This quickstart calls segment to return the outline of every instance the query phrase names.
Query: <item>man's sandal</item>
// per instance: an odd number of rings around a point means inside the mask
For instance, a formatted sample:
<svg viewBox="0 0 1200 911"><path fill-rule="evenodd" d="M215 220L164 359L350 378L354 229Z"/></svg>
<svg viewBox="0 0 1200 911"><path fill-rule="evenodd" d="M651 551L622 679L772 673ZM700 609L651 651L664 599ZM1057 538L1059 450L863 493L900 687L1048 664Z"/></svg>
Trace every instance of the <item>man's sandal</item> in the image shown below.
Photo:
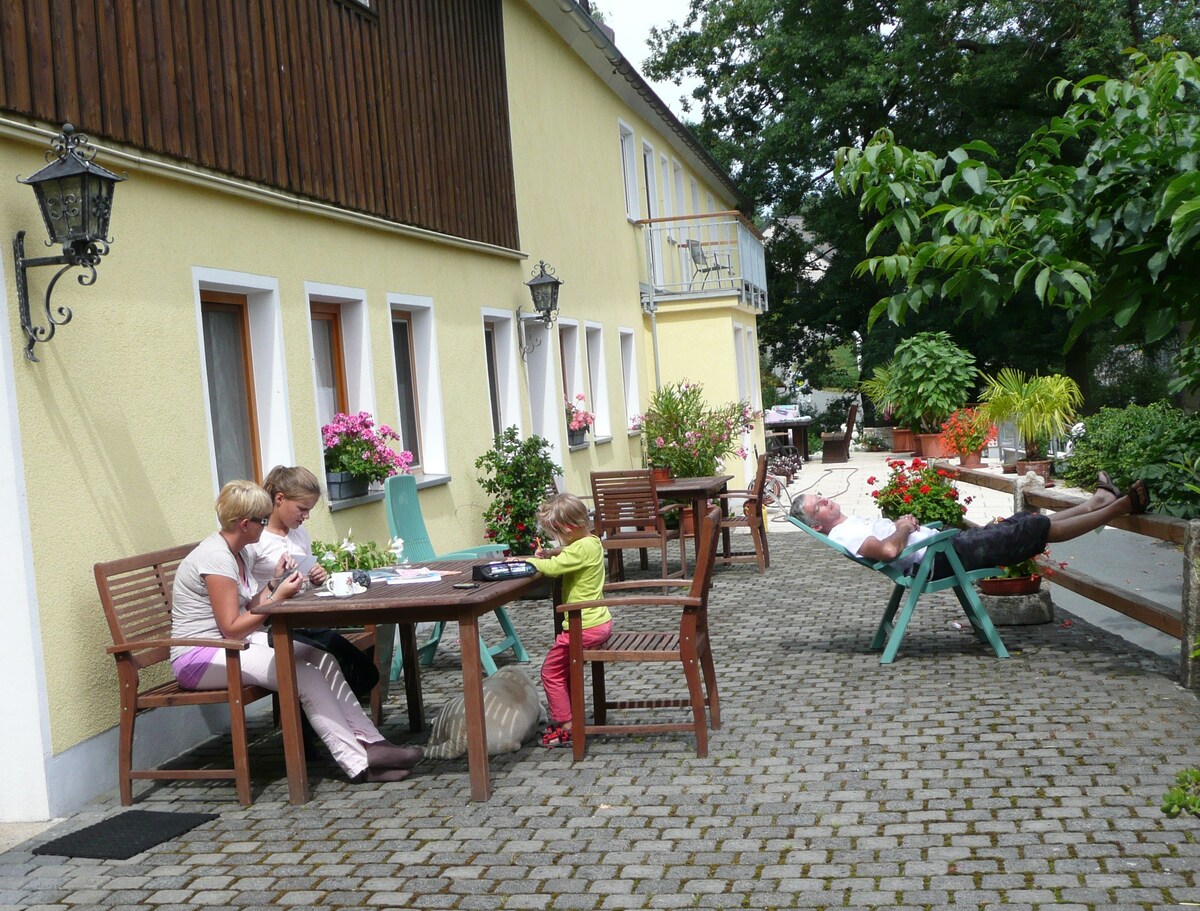
<svg viewBox="0 0 1200 911"><path fill-rule="evenodd" d="M1098 471L1096 487L1097 490L1104 490L1111 493L1118 498L1122 495L1112 482L1109 475L1105 470Z"/></svg>
<svg viewBox="0 0 1200 911"><path fill-rule="evenodd" d="M1144 481L1139 479L1133 482L1125 494L1129 497L1131 506L1130 513L1135 515L1145 513L1148 509L1151 502L1149 493Z"/></svg>

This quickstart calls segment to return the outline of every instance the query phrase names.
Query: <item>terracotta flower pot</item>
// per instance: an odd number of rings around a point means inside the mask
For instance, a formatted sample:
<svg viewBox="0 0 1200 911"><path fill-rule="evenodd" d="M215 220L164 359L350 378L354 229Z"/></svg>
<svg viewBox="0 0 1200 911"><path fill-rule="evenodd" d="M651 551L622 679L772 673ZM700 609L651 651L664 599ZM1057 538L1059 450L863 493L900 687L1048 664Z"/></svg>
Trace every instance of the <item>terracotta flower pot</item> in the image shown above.
<svg viewBox="0 0 1200 911"><path fill-rule="evenodd" d="M1016 473L1023 476L1026 472L1031 471L1040 476L1046 481L1048 487L1050 482L1051 460L1036 460L1032 461L1018 460L1016 464Z"/></svg>
<svg viewBox="0 0 1200 911"><path fill-rule="evenodd" d="M977 468L982 467L982 449L969 453L959 453L960 466L967 468Z"/></svg>
<svg viewBox="0 0 1200 911"><path fill-rule="evenodd" d="M651 467L651 476L656 483L664 483L670 480L670 472L669 468L661 467Z"/></svg>
<svg viewBox="0 0 1200 911"><path fill-rule="evenodd" d="M940 433L930 433L928 434L916 434L917 446L917 454L926 459L933 458L945 458L952 454L947 451L942 442Z"/></svg>
<svg viewBox="0 0 1200 911"><path fill-rule="evenodd" d="M1042 575L1034 574L1026 577L1008 578L992 578L978 580L977 584L980 591L985 594L992 595L1020 595L1031 594L1041 589Z"/></svg>

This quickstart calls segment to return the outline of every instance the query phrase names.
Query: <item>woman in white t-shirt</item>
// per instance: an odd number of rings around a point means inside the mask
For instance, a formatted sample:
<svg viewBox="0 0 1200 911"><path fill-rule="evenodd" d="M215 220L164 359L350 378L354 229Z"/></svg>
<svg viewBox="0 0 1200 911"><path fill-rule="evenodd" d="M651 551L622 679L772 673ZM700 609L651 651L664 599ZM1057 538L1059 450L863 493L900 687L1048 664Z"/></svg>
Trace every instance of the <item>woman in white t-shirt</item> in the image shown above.
<svg viewBox="0 0 1200 911"><path fill-rule="evenodd" d="M307 531L302 526L321 497L321 489L317 477L306 468L277 466L269 472L262 485L273 503L269 522L258 541L248 546L244 551L250 559L252 577L258 584L263 585L275 580L279 558L285 554L298 564L312 556L311 539ZM327 577L326 569L314 563L308 573L308 579L315 586L323 585Z"/></svg>
<svg viewBox="0 0 1200 911"><path fill-rule="evenodd" d="M251 481L237 480L224 485L215 505L221 529L202 541L178 566L173 587L172 634L175 638L248 640L248 646L240 655L242 679L276 691L275 654L263 626L266 618L249 612L255 606L292 597L301 590L303 579L298 571L287 572L290 558L284 553L273 567L272 580L260 588L254 583L244 549L257 542L270 519L272 503L264 489ZM297 686L305 713L336 761L352 780L401 781L422 756L420 748L401 748L386 741L371 722L351 692L333 656L319 649L297 644L295 651ZM217 689L227 685L225 651L217 647L176 647L172 648L172 668L181 685L189 689Z"/></svg>

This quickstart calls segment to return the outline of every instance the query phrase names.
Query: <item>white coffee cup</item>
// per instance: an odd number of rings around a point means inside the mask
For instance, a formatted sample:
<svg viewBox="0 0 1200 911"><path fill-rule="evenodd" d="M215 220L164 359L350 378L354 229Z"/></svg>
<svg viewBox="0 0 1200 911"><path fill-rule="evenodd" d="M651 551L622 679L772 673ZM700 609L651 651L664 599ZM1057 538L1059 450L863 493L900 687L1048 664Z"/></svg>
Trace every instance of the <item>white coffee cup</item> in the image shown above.
<svg viewBox="0 0 1200 911"><path fill-rule="evenodd" d="M337 597L348 597L354 593L353 572L335 572L330 575L325 585L327 590Z"/></svg>

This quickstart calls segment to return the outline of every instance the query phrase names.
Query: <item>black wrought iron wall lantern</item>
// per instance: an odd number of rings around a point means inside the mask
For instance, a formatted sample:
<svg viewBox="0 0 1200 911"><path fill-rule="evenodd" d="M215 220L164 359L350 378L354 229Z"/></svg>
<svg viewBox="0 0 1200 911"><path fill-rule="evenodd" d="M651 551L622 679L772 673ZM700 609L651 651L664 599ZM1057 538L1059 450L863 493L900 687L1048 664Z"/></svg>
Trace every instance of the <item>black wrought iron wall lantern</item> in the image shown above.
<svg viewBox="0 0 1200 911"><path fill-rule="evenodd" d="M62 255L25 258L24 243L25 230L17 232L14 241L17 292L21 325L27 337L25 356L32 361L39 361L33 353L34 343L50 341L58 327L71 321L72 311L63 305L51 310L51 297L58 279L73 267L85 269L77 279L81 285L90 286L97 280L96 267L109 250L111 239L108 234L115 184L126 179L110 172L94 161L96 149L88 144L88 138L67 122L46 153L47 166L29 178L17 181L32 186L49 236L46 246L63 245ZM34 325L28 300L27 269L52 265L62 266L49 282L44 296L45 326Z"/></svg>
<svg viewBox="0 0 1200 911"><path fill-rule="evenodd" d="M525 283L530 291L535 313L526 315L519 306L516 313L518 336L518 345L523 359L527 359L529 353L541 343L540 338L528 343L524 326L525 321L540 319L548 331L557 318L559 289L564 282L555 276L555 270L541 260L533 273L533 278Z"/></svg>

